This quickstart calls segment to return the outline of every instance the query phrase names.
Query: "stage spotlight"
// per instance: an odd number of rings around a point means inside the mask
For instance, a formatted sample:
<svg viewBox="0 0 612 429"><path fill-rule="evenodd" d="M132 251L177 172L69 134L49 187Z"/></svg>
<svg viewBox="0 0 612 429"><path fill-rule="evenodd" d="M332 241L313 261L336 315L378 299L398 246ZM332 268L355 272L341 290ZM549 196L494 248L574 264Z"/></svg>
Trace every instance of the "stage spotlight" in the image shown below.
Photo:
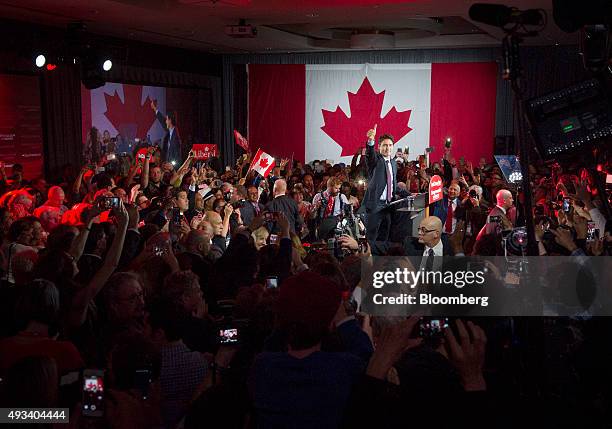
<svg viewBox="0 0 612 429"><path fill-rule="evenodd" d="M46 58L44 55L40 54L35 58L35 63L38 68L42 68L45 64L46 62Z"/></svg>
<svg viewBox="0 0 612 429"><path fill-rule="evenodd" d="M110 71L112 67L112 61L109 59L108 59L104 61L102 67L104 71Z"/></svg>

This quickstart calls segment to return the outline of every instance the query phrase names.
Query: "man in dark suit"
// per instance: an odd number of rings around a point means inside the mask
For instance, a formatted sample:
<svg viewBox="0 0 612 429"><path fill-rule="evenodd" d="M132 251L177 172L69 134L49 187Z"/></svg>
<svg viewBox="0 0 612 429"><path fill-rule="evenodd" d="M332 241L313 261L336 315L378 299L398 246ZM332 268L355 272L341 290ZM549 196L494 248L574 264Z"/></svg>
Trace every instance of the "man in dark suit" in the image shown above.
<svg viewBox="0 0 612 429"><path fill-rule="evenodd" d="M301 218L297 204L294 199L286 195L287 185L285 179L278 179L274 184L273 193L274 197L265 207L266 212L282 212L286 217L290 226L291 232L298 233L301 231L303 224L303 219Z"/></svg>
<svg viewBox="0 0 612 429"><path fill-rule="evenodd" d="M375 151L376 124L373 129L368 131L365 157L368 174L368 186L362 204L366 213L366 238L371 241L387 241L390 229L391 217L387 206L392 201L396 186L397 163L391 156L394 140L391 135L385 134L379 137L379 152ZM383 233L379 237L379 231ZM384 224L384 228L380 228Z"/></svg>
<svg viewBox="0 0 612 429"><path fill-rule="evenodd" d="M456 181L452 181L448 189L448 195L444 197L433 205L433 215L437 217L441 220L443 226L442 233L447 234L451 234L455 231L457 220L465 220L465 209L459 198L460 192L460 186Z"/></svg>
<svg viewBox="0 0 612 429"><path fill-rule="evenodd" d="M439 264L443 259L434 257L451 256L464 256L462 244L465 233L465 224L462 220L457 222L456 231L450 235L442 234L442 230L443 226L441 220L435 216L430 216L422 219L418 229L418 237L406 237L403 243L403 254L406 256L422 256L420 267L414 267L428 269L439 268ZM396 247L396 243L388 241L384 242L380 241L368 241L371 251L373 255L384 255ZM351 237L343 235L340 239L340 243L342 247L354 250L359 250L358 242ZM435 260L436 264L431 266Z"/></svg>
<svg viewBox="0 0 612 429"><path fill-rule="evenodd" d="M265 208L259 201L259 197L258 188L255 186L250 186L247 190L247 200L244 204L240 209L241 217L244 225L248 226L254 218L258 216L263 212Z"/></svg>
<svg viewBox="0 0 612 429"><path fill-rule="evenodd" d="M158 109L156 100L151 102L151 107L154 111L157 119L160 123L166 132L165 136L163 137L161 150L162 154L162 162L170 162L174 165L180 165L182 161L182 157L181 142L178 130L176 127L176 118L173 113L169 113L164 116Z"/></svg>

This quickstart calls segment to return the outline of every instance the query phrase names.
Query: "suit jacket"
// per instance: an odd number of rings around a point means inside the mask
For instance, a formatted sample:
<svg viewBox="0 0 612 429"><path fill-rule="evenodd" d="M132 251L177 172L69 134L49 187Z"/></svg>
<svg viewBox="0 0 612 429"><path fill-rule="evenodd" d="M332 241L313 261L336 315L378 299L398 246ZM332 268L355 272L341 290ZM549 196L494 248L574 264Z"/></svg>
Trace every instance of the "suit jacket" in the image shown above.
<svg viewBox="0 0 612 429"><path fill-rule="evenodd" d="M449 201L447 196L444 196L442 200L437 201L433 206L433 215L439 217L443 225L445 225L448 213L448 207ZM465 208L459 198L457 198L457 204L456 208L453 213L453 216L458 220L465 220Z"/></svg>
<svg viewBox="0 0 612 429"><path fill-rule="evenodd" d="M243 207L240 208L240 212L244 225L248 226L256 215L255 209L253 205L250 201L246 201ZM263 204L257 203L259 210L260 215L264 210L265 208Z"/></svg>
<svg viewBox="0 0 612 429"><path fill-rule="evenodd" d="M368 186L362 204L366 211L378 211L381 207L380 198L387 184L387 170L386 163L383 156L374 150L374 145L366 145L366 163L368 174ZM397 174L397 164L395 160L391 158L390 162L393 174L393 194L396 194L397 182L396 178Z"/></svg>
<svg viewBox="0 0 612 429"><path fill-rule="evenodd" d="M174 127L171 137L168 127L167 128L163 114L158 109L156 116L158 120L166 132L163 138L161 151L162 155L162 162L169 162L174 160L178 166L182 161L181 141L177 127Z"/></svg>
<svg viewBox="0 0 612 429"><path fill-rule="evenodd" d="M301 230L303 224L303 220L299 214L299 210L297 204L294 199L286 195L282 195L273 199L265 206L265 210L269 212L280 212L284 213L288 220L291 231L294 233Z"/></svg>
<svg viewBox="0 0 612 429"><path fill-rule="evenodd" d="M425 248L424 244L419 243L417 237L407 236L402 243L398 243L389 241L369 241L372 254L378 256L387 254L391 250L398 250L406 256L422 256ZM455 256L452 250L446 234L442 234L441 238L443 245L443 256Z"/></svg>
<svg viewBox="0 0 612 429"><path fill-rule="evenodd" d="M498 230L498 226L496 222L490 222L490 216L501 216L502 220L501 229L503 230L507 230L512 228L512 224L508 218L498 206L494 206L489 213L486 221L487 221L479 232L476 240L479 240L483 235L490 234L495 234Z"/></svg>

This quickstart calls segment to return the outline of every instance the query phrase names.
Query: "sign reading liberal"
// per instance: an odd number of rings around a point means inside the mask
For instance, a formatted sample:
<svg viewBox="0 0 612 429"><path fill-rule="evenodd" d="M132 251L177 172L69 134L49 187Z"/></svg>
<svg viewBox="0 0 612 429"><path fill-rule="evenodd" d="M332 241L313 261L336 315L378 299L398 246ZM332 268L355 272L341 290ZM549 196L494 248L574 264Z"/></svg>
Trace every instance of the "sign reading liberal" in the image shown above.
<svg viewBox="0 0 612 429"><path fill-rule="evenodd" d="M440 200L443 198L443 191L442 193L443 185L443 181L439 175L435 175L430 179L429 190L429 205Z"/></svg>
<svg viewBox="0 0 612 429"><path fill-rule="evenodd" d="M194 160L203 160L218 156L218 149L216 144L195 144L192 146L192 150L194 153Z"/></svg>

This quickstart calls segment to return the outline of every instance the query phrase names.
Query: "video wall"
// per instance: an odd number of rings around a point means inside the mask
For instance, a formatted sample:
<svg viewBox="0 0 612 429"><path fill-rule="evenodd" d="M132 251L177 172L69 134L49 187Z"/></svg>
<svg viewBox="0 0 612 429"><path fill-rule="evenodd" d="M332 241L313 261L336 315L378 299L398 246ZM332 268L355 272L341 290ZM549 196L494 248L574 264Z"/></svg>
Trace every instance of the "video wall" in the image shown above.
<svg viewBox="0 0 612 429"><path fill-rule="evenodd" d="M212 100L210 91L206 89L176 88L116 83L110 82L99 88L92 90L81 87L82 109L82 134L83 143L87 142L87 136L92 126L97 128L102 136L107 130L111 138L116 139L116 152L132 152L140 140L148 140L153 144L160 143L165 133L163 126L157 119L151 105L152 100L156 102L158 110L164 115L169 112L174 112L184 151L188 151L193 144L204 144L211 143L212 135Z"/></svg>
<svg viewBox="0 0 612 429"><path fill-rule="evenodd" d="M24 178L29 180L43 174L43 141L41 117L40 84L38 76L0 74L0 162L4 163L7 175L12 175L11 167L15 162L24 166Z"/></svg>

